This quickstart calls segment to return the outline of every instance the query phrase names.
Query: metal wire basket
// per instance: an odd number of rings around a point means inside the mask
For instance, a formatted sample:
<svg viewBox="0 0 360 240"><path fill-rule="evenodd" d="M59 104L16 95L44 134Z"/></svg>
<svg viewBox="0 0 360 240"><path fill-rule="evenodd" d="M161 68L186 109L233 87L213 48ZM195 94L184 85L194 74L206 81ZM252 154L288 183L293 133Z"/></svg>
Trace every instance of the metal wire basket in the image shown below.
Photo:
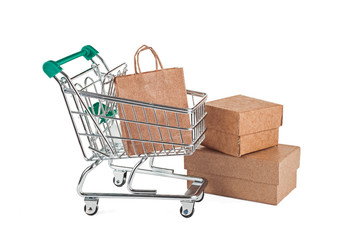
<svg viewBox="0 0 360 240"><path fill-rule="evenodd" d="M205 136L205 102L208 96L204 93L187 90L190 108L177 108L115 97L114 77L126 74L127 66L124 62L113 69L109 69L104 61L92 46L84 46L81 51L59 60L46 62L43 67L44 71L48 76L56 79L59 84L80 146L85 160L94 162L82 173L78 186L78 193L85 198L85 212L91 216L97 212L99 198L106 197L164 198L181 200L182 206L181 213L185 218L192 215L195 202L202 200L207 182L206 179L177 174L172 170L153 166L154 157L182 155L191 155L203 140ZM131 172L126 186L131 194L113 193L86 193L81 190L87 174L104 160L109 160L109 165L114 171L114 184L121 187L126 181L127 172ZM154 190L133 189L131 184L135 173L142 173L193 181L192 185L184 195L160 195ZM82 56L91 61L91 67L70 78L62 69L61 65ZM113 161L125 158L140 158L134 167L116 166ZM189 126L185 127L180 125L179 118L188 118ZM138 168L149 158L150 170ZM170 123L169 118L176 119L175 123ZM185 135L190 137L190 141L185 141ZM166 121L159 121L160 117ZM154 132L159 133L156 138ZM180 136L176 141L175 136Z"/></svg>

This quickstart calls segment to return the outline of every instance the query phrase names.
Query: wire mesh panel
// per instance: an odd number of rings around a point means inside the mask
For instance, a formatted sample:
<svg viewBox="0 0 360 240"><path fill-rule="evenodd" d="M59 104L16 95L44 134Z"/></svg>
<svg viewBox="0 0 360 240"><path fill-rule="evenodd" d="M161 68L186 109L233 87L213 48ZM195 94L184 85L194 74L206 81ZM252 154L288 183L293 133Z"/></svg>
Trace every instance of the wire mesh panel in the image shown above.
<svg viewBox="0 0 360 240"><path fill-rule="evenodd" d="M185 109L153 104L115 97L114 77L126 74L126 64L122 64L110 71L102 60L99 64L92 59L93 63L90 68L71 78L62 72L63 77L57 79L62 89L70 115L84 156L86 160L109 159L179 155L191 155L204 138L205 129L205 108L206 94L189 90L187 91L189 107ZM116 68L117 74L113 73Z"/></svg>
<svg viewBox="0 0 360 240"><path fill-rule="evenodd" d="M99 158L107 159L150 156L191 155L204 138L205 128L205 101L206 95L202 93L192 91L188 91L188 95L193 99L195 105L187 109L180 109L123 99L86 91L79 91L80 96L86 104L86 107L80 105L78 97L72 89L64 89L65 94L70 95L73 100L75 108L71 108L71 114L80 121L80 126L77 130L77 134L83 139L85 137L93 153L92 160ZM184 118L188 122L187 126L181 126L180 122L184 122ZM96 122L90 120L90 113Z"/></svg>

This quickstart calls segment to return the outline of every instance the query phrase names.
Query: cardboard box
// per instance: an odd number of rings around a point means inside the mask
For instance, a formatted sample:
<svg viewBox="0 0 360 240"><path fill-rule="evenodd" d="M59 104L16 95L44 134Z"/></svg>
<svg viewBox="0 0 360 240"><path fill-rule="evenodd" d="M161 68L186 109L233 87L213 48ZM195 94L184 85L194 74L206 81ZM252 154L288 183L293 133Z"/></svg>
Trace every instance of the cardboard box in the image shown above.
<svg viewBox="0 0 360 240"><path fill-rule="evenodd" d="M296 187L296 175L300 162L300 148L296 146L284 145L280 145L256 152L240 157L235 157L218 152L205 147L200 147L192 156L185 156L185 169L187 169L189 175L204 177L208 180L208 184L204 192L208 193L265 203L276 205Z"/></svg>
<svg viewBox="0 0 360 240"><path fill-rule="evenodd" d="M235 96L208 102L206 104L206 110L208 114L206 120L206 124L207 130L205 139L202 144L203 145L233 156L241 156L245 154L271 147L277 145L279 132L278 128L282 125L283 110L283 106L278 104L268 102L240 95Z"/></svg>

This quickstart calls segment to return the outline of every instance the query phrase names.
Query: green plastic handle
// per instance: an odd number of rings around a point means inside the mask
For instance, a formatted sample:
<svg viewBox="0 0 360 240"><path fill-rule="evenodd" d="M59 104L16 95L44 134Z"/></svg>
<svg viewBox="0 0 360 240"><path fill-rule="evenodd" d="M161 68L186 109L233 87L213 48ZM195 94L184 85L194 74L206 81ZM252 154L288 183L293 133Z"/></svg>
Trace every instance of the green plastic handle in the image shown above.
<svg viewBox="0 0 360 240"><path fill-rule="evenodd" d="M43 70L47 75L50 78L54 77L54 76L62 71L61 65L65 64L66 63L75 59L83 56L86 60L90 60L99 53L98 52L98 51L88 44L87 46L85 46L78 52L63 58L57 61L51 61L53 60L48 61L43 64Z"/></svg>

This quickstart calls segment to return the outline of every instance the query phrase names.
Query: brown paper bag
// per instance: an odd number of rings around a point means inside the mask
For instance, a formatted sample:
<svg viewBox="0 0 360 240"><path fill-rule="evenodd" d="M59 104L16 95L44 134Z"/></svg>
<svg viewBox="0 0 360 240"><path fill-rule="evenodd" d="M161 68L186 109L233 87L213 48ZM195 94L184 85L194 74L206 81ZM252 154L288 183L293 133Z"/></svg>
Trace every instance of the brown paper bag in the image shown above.
<svg viewBox="0 0 360 240"><path fill-rule="evenodd" d="M176 68L164 69L160 60L156 52L150 47L144 45L135 52L134 59L135 74L116 77L115 82L116 93L117 97L140 101L155 104L163 105L180 108L188 108L186 91L183 70L182 68ZM140 140L151 141L166 142L172 144L164 144L124 140L124 146L128 155L139 155L139 154L156 152L172 149L178 144L191 144L192 135L190 131L181 130L142 124L132 123L120 121L122 137ZM190 117L186 114L176 114L170 111L156 110L149 108L144 108L127 104L119 105L119 117L125 119L140 122L144 122L175 127L190 128ZM139 54L145 50L150 50L154 56L156 65L156 70L142 73L139 64ZM160 66L160 71L157 66Z"/></svg>

